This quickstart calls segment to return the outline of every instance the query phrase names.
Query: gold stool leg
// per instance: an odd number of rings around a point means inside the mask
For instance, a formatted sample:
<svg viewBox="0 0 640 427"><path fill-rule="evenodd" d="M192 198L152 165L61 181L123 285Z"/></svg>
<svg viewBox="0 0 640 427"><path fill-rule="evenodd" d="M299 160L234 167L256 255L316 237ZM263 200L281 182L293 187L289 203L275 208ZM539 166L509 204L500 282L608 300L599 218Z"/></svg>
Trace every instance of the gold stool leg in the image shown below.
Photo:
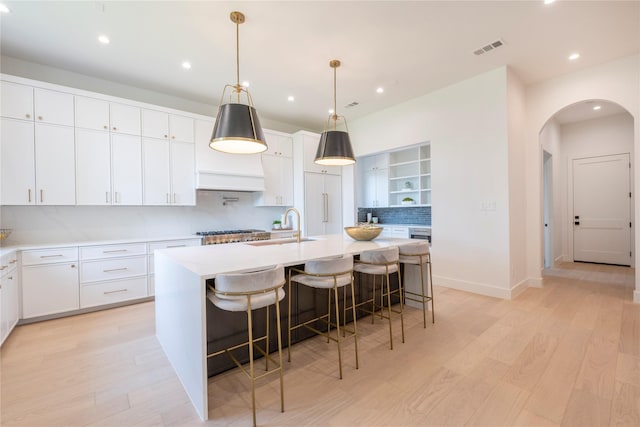
<svg viewBox="0 0 640 427"><path fill-rule="evenodd" d="M248 323L249 347L250 367L251 393L252 409L253 423L254 427L257 425L256 418L255 391L255 380L254 367L253 338L252 323L251 302L251 298L252 297L248 296L248 305L247 309Z"/></svg>
<svg viewBox="0 0 640 427"><path fill-rule="evenodd" d="M390 287L389 283L390 283L388 270L387 268L386 278L387 300L388 305L387 309L388 319L389 328L390 342L390 349L393 350L393 339L392 330L391 309L391 298Z"/></svg>
<svg viewBox="0 0 640 427"><path fill-rule="evenodd" d="M266 334L265 351L268 356L269 352L269 335L270 337L269 330L270 319L269 316L269 306L267 306L266 309ZM265 357L265 371L269 371L269 357Z"/></svg>
<svg viewBox="0 0 640 427"><path fill-rule="evenodd" d="M327 319L327 328L328 328L326 337L327 339L327 343L330 343L330 337L331 325L330 321L331 313L331 290L329 290L328 295L328 309L327 314L328 312Z"/></svg>
<svg viewBox="0 0 640 427"><path fill-rule="evenodd" d="M279 362L279 368L281 403L281 412L284 412L284 404L283 381L283 360L282 353L281 324L280 317L279 298L278 291L276 288L276 303L277 331L278 352Z"/></svg>
<svg viewBox="0 0 640 427"><path fill-rule="evenodd" d="M335 303L336 325L336 332L338 352L339 365L339 369L340 379L344 378L343 377L342 372L342 361L341 346L340 325L339 310L338 297L338 293L336 285L334 283L333 292L335 299ZM329 323L330 321L330 311L329 313Z"/></svg>
<svg viewBox="0 0 640 427"><path fill-rule="evenodd" d="M424 265L422 262L422 256L420 256L420 272L422 291L421 295L422 295L423 317L423 327L426 328L426 298L424 280Z"/></svg>
<svg viewBox="0 0 640 427"><path fill-rule="evenodd" d="M430 259L430 255L428 255L428 260L427 258L428 263L429 279L429 285L431 293L431 299L432 319L432 323L435 323L435 319L434 300L433 286L432 277L432 267Z"/></svg>
<svg viewBox="0 0 640 427"><path fill-rule="evenodd" d="M352 275L351 280L351 289L352 305L353 325L354 337L355 351L356 365L356 369L360 368L359 367L358 355L357 336L356 313L355 304L354 279Z"/></svg>
<svg viewBox="0 0 640 427"><path fill-rule="evenodd" d="M376 287L375 289L376 281L376 277L377 276L373 275L373 282L372 301L371 320L371 324L374 324L375 312L376 310L375 293Z"/></svg>
<svg viewBox="0 0 640 427"><path fill-rule="evenodd" d="M291 270L289 270L288 279L288 297L287 295L288 303L288 343L287 347L288 355L288 362L291 362L291 296L292 298L291 289Z"/></svg>
<svg viewBox="0 0 640 427"><path fill-rule="evenodd" d="M399 292L400 304L400 315L401 325L402 339L402 343L406 342L405 341L404 325L403 312L403 303L402 282L400 274L399 264L398 263L397 275L398 273L399 289L398 287Z"/></svg>

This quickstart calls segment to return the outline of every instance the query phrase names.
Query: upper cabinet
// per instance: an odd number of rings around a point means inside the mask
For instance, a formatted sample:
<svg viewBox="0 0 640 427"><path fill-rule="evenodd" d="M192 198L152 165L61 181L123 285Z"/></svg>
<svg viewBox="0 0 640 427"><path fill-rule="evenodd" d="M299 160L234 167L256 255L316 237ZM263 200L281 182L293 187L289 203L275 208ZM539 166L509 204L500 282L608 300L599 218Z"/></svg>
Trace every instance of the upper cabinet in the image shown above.
<svg viewBox="0 0 640 427"><path fill-rule="evenodd" d="M194 143L194 119L189 117L174 115L159 111L142 109L142 135L145 137L160 139L169 139L174 141Z"/></svg>
<svg viewBox="0 0 640 427"><path fill-rule="evenodd" d="M1 141L0 148L0 169L1 205L30 205L35 204L35 161L34 126L33 122L2 118L0 130Z"/></svg>
<svg viewBox="0 0 640 427"><path fill-rule="evenodd" d="M39 88L34 88L35 121L39 123L45 123L72 126L74 125L74 97L72 94L45 89Z"/></svg>
<svg viewBox="0 0 640 427"><path fill-rule="evenodd" d="M33 120L34 110L33 87L25 85L2 81L0 84L1 103L0 114L4 117L26 120Z"/></svg>
<svg viewBox="0 0 640 427"><path fill-rule="evenodd" d="M357 178L359 181L358 190L358 206L363 207L388 207L389 176L388 173L389 153L381 153L379 154L359 158L356 164L357 174Z"/></svg>
<svg viewBox="0 0 640 427"><path fill-rule="evenodd" d="M111 102L109 107L110 109L110 130L115 133L120 133L132 135L141 135L141 109L135 106Z"/></svg>
<svg viewBox="0 0 640 427"><path fill-rule="evenodd" d="M292 138L290 134L282 133L265 129L264 132L268 148L265 152L261 154L266 155L282 156L291 158L293 154Z"/></svg>
<svg viewBox="0 0 640 427"><path fill-rule="evenodd" d="M110 121L109 102L93 98L79 96L75 96L75 126L78 128L99 130L108 131L110 127Z"/></svg>
<svg viewBox="0 0 640 427"><path fill-rule="evenodd" d="M290 135L273 131L264 130L265 137L268 145L268 150L262 153L261 159L264 172L264 184L265 190L255 194L255 206L289 206L293 205L293 161L292 156L293 152L292 139Z"/></svg>

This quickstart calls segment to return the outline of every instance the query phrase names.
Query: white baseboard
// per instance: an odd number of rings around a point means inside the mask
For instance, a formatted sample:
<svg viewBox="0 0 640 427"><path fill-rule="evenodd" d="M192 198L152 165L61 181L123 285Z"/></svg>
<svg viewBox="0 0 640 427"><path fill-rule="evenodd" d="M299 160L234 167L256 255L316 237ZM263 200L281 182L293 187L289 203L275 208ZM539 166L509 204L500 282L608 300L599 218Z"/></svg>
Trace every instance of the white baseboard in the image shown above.
<svg viewBox="0 0 640 427"><path fill-rule="evenodd" d="M510 291L510 295L509 299L513 299L515 298L529 287L529 279L524 279L513 287L512 287Z"/></svg>
<svg viewBox="0 0 640 427"><path fill-rule="evenodd" d="M565 255L561 255L557 257L556 257L554 261L554 264L560 262L567 262L565 261L569 258Z"/></svg>
<svg viewBox="0 0 640 427"><path fill-rule="evenodd" d="M506 299L511 299L511 290L498 287L482 283L467 281L434 275L433 276L433 281L434 285L470 292L482 295Z"/></svg>
<svg viewBox="0 0 640 427"><path fill-rule="evenodd" d="M539 288L543 288L544 286L543 280L542 276L537 278L530 278L526 279L527 285L528 287Z"/></svg>
<svg viewBox="0 0 640 427"><path fill-rule="evenodd" d="M634 298L633 299L634 303L640 303L640 291L638 290L634 290L634 295L633 293Z"/></svg>

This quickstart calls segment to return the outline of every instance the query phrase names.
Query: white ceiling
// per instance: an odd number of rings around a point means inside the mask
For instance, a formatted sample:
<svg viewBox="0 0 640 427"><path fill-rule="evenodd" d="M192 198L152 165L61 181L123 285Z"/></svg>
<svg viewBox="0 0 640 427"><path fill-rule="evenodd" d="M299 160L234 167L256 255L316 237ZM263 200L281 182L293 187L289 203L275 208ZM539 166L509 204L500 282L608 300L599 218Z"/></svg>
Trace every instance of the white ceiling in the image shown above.
<svg viewBox="0 0 640 427"><path fill-rule="evenodd" d="M240 26L241 80L249 80L255 106L262 117L313 129L322 129L333 102L333 74L327 63L332 59L340 59L343 65L338 70L338 112L349 120L376 111L507 64L528 84L640 52L640 1L559 1L547 6L538 1L383 1L212 2L172 1L107 2L5 1L12 12L1 17L1 54L212 105L212 116L225 83L235 82L235 25L229 21L229 12L239 10L246 14L246 23ZM505 41L503 48L478 56L471 52L499 38ZM109 45L98 44L97 36L104 33L112 39ZM576 50L582 57L573 63L566 58ZM194 65L188 72L180 67L185 59ZM359 106L345 109L344 105L357 101ZM383 94L375 93L378 86L386 88ZM289 95L295 96L295 102L286 101Z"/></svg>

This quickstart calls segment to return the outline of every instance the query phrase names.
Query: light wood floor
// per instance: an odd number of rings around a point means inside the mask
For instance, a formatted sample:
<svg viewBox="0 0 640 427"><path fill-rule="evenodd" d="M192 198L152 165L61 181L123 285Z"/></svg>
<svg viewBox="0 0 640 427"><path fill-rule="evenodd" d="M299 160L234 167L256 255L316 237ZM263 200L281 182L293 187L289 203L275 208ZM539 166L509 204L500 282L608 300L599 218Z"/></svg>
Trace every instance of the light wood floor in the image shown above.
<svg viewBox="0 0 640 427"><path fill-rule="evenodd" d="M368 317L359 322L360 369L355 371L352 340L344 348L344 380L337 379L337 356L334 343L328 344L320 337L293 346L293 362L285 366L285 413L279 413L277 376L261 380L257 394L259 425L377 426L504 425L533 426L573 425L577 426L640 425L640 305L632 304L633 270L628 268L580 264L565 264L548 272L543 289L529 289L512 302L436 287L436 324L423 329L420 310L406 309L406 343L401 345L397 321L394 351L388 350L388 330L383 322L370 323ZM3 347L1 355L1 425L6 426L50 426L201 425L193 408L155 338L153 302L18 327ZM210 379L210 425L251 425L248 381L235 370Z"/></svg>

